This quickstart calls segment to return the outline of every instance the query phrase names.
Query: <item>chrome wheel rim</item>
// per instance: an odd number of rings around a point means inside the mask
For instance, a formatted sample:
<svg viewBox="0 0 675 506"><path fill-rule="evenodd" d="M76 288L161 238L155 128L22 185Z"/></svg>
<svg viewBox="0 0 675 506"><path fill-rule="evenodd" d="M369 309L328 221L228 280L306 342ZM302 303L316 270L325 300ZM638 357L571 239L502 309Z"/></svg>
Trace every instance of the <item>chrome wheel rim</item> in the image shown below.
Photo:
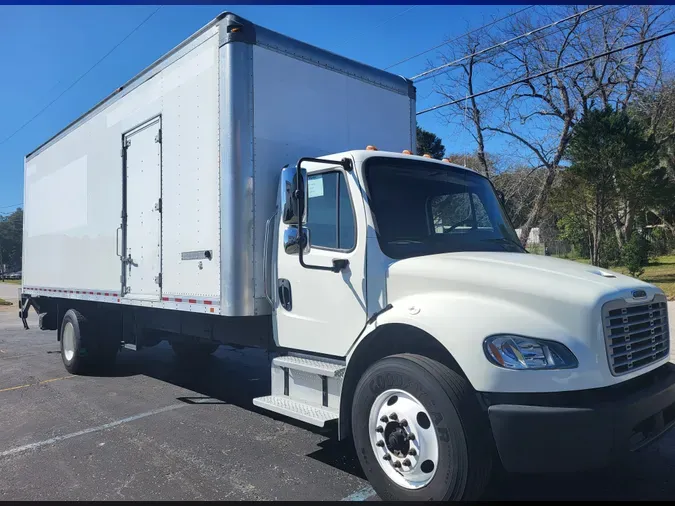
<svg viewBox="0 0 675 506"><path fill-rule="evenodd" d="M399 486L412 490L424 487L432 480L438 467L439 453L439 445L435 427L428 412L421 402L407 392L395 388L384 392L375 399L370 411L368 428L371 445L375 456L380 466L390 479Z"/></svg>
<svg viewBox="0 0 675 506"><path fill-rule="evenodd" d="M72 360L75 354L75 333L73 324L67 321L63 331L62 341L63 345L63 352L65 359L69 362Z"/></svg>

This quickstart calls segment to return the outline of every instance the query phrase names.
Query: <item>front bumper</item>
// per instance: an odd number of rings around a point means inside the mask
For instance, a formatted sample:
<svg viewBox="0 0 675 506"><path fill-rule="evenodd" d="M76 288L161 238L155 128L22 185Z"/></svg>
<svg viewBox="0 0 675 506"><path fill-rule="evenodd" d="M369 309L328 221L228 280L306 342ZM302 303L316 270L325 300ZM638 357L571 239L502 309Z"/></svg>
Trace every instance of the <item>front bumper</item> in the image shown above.
<svg viewBox="0 0 675 506"><path fill-rule="evenodd" d="M605 467L614 460L642 447L658 438L675 425L675 364L668 363L644 375L611 387L583 391L540 394L479 394L488 414L496 446L503 465L507 471L529 473L578 471Z"/></svg>

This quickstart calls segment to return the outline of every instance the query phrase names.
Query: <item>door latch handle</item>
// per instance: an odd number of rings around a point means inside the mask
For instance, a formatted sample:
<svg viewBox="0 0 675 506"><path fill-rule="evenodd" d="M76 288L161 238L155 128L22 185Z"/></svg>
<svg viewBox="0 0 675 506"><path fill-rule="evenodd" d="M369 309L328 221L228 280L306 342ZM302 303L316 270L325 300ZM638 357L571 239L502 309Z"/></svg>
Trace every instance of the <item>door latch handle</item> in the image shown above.
<svg viewBox="0 0 675 506"><path fill-rule="evenodd" d="M122 227L118 227L116 231L116 253L118 257L122 258L122 255L120 251L119 236L120 233L122 229Z"/></svg>
<svg viewBox="0 0 675 506"><path fill-rule="evenodd" d="M290 281L286 279L278 279L278 289L279 299L280 303L285 310L290 311L292 310L292 297Z"/></svg>

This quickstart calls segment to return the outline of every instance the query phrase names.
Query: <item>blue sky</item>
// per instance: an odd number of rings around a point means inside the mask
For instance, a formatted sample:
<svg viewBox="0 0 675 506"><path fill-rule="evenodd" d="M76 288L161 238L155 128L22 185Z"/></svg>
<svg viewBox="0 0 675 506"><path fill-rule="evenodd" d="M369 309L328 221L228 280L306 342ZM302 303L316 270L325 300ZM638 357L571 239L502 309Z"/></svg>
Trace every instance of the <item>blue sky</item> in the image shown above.
<svg viewBox="0 0 675 506"><path fill-rule="evenodd" d="M221 12L229 10L271 29L348 57L382 68L476 27L521 8L522 6L246 6L165 6L89 74L26 127L9 140L3 143L6 138L66 89L71 83L111 49L154 10L157 6L0 6L0 47L4 48L0 61L5 77L0 82L0 213L6 213L23 200L23 156L29 152ZM449 151L462 151L462 141L432 114L419 117L420 125L441 135ZM391 69L391 71L409 77L425 70L433 52ZM419 85L418 108L437 103L437 97L427 97L430 86Z"/></svg>
<svg viewBox="0 0 675 506"><path fill-rule="evenodd" d="M525 7L521 5L334 6L165 6L71 89L66 92L34 121L7 140L9 136L62 93L82 74L114 47L155 10L158 6L131 5L127 6L0 6L0 63L5 79L0 80L0 215L8 213L21 204L23 191L23 157L154 61L222 12L229 10L265 27L373 66L383 68ZM459 126L447 126L437 112L418 117L418 124L442 137L448 153L472 152L475 146L469 135ZM410 77L425 71L438 52L434 51L389 69L403 76ZM431 92L433 79L418 84L418 111L442 101ZM518 154L510 145L499 139L488 140L488 151ZM666 45L668 53L674 54L675 41L669 40Z"/></svg>

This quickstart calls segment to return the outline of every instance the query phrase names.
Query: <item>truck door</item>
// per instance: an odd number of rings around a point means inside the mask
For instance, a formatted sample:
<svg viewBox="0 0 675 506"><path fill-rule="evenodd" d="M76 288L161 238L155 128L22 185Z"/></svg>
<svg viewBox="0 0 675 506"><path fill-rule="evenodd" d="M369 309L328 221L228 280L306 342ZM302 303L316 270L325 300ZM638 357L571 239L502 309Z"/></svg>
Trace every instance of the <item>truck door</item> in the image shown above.
<svg viewBox="0 0 675 506"><path fill-rule="evenodd" d="M123 293L126 298L142 300L161 300L161 205L161 120L158 116L123 135L123 216L122 273Z"/></svg>
<svg viewBox="0 0 675 506"><path fill-rule="evenodd" d="M297 227L285 224L283 218L279 222L277 249L277 286L274 300L277 344L282 347L343 357L364 326L367 316L365 290L365 212L358 185L353 172L347 172L341 167L326 168L326 165L307 164L307 230L309 242L304 251L304 262L308 265L331 267L334 260L348 260L348 266L339 272L307 268L300 265L297 251L287 247L290 238L297 233ZM285 181L282 175L282 193Z"/></svg>

